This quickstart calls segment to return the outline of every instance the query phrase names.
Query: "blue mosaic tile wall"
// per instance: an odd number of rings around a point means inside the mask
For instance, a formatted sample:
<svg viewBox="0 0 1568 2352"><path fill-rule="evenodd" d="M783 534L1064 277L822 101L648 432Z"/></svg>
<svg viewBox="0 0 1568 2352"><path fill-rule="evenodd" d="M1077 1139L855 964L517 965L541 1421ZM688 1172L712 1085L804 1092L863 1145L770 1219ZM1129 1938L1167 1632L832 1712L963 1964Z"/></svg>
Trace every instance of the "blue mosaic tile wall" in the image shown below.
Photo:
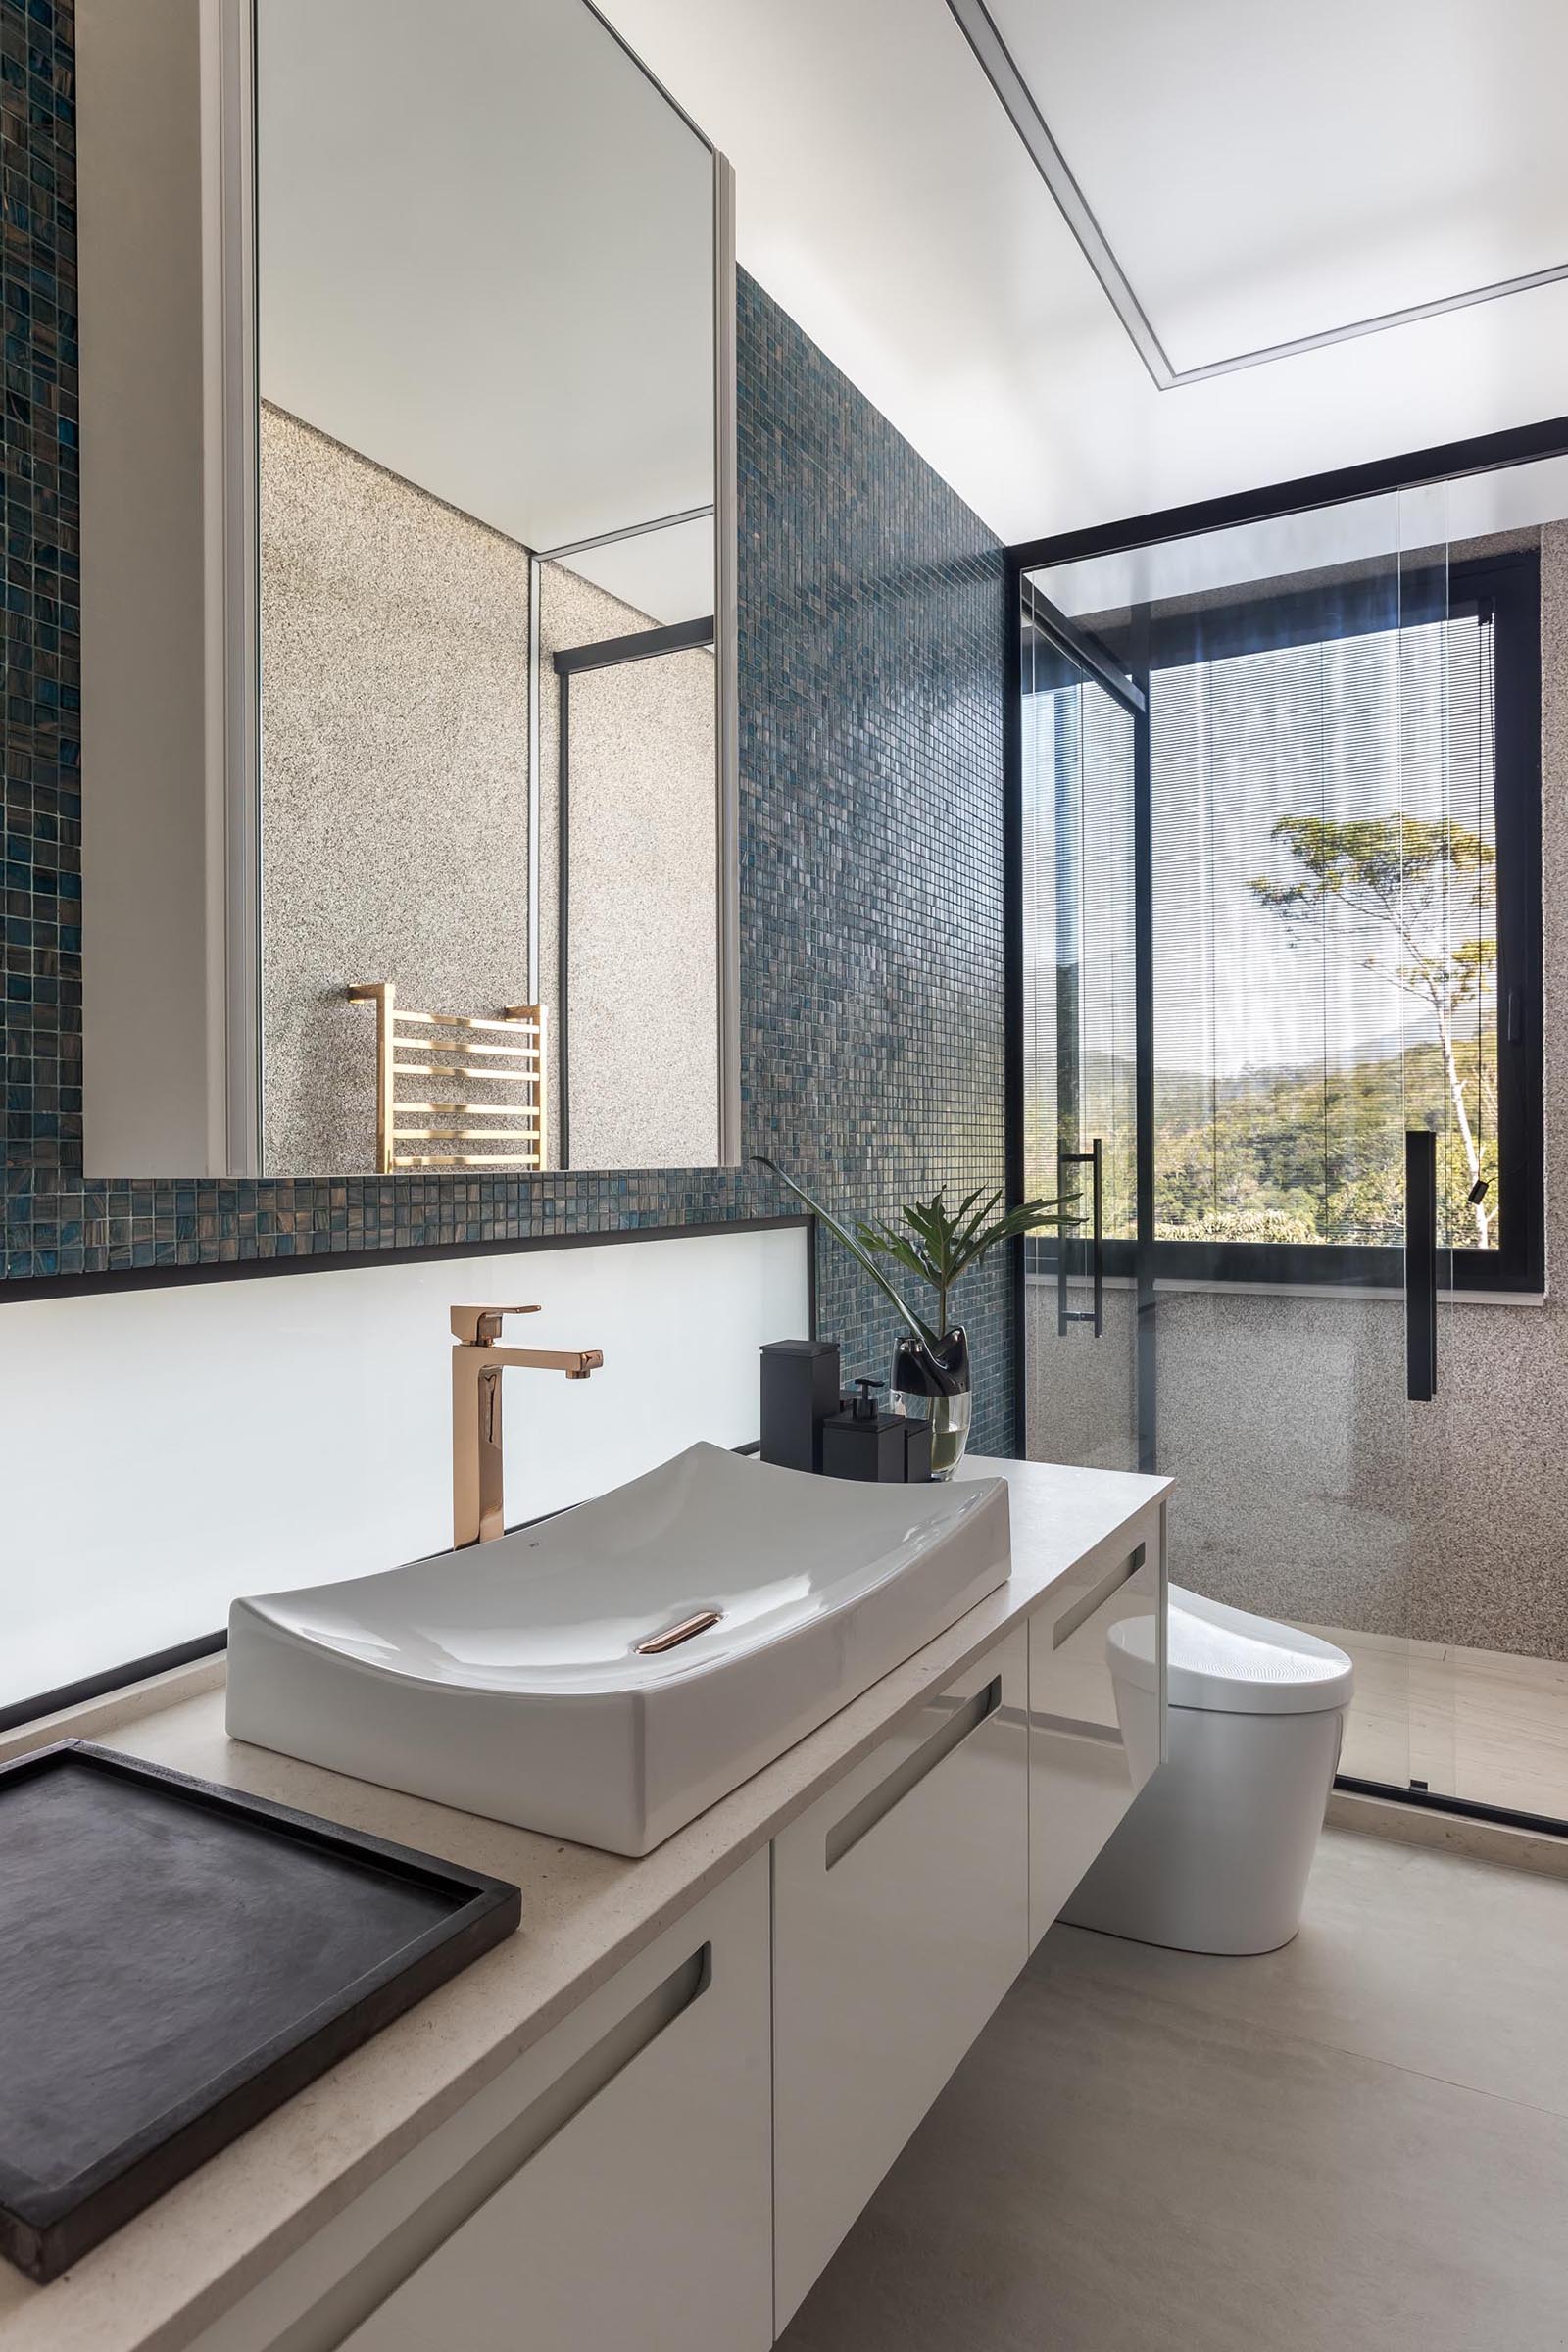
<svg viewBox="0 0 1568 2352"><path fill-rule="evenodd" d="M770 1152L840 1208L890 1210L917 1190L1002 1181L1004 1162L1002 777L1003 575L1001 549L967 509L755 283L742 276L740 306L743 1092L747 1150ZM81 1175L78 567L74 43L71 0L0 0L0 256L5 340L6 636L3 790L6 1112L4 1275L12 1282L115 1271L717 1221L790 1206L757 1170L269 1182L84 1182ZM1013 1331L1002 1264L975 1278L962 1300L977 1365L976 1445L1010 1450ZM847 1370L886 1371L896 1325L873 1288L829 1241L819 1250L819 1326L844 1338Z"/></svg>

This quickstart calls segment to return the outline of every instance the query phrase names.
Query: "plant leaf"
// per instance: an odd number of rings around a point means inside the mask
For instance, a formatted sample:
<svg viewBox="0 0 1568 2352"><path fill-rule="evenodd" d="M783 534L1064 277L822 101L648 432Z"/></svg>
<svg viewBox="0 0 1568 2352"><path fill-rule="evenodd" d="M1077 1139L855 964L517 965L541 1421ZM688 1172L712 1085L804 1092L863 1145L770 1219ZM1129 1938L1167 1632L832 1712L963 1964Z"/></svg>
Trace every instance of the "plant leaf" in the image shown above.
<svg viewBox="0 0 1568 2352"><path fill-rule="evenodd" d="M944 1186L927 1200L904 1204L901 1214L907 1233L897 1230L884 1219L862 1218L854 1229L840 1222L771 1159L757 1153L756 1163L767 1168L819 1218L877 1284L912 1331L930 1347L940 1346L940 1335L910 1309L875 1261L883 1257L916 1276L942 1295L949 1292L967 1268L980 1262L995 1246L1042 1228L1079 1226L1085 1219L1066 1212L1062 1199L1027 1200L1005 1210L1004 1188L977 1187L950 1212Z"/></svg>
<svg viewBox="0 0 1568 2352"><path fill-rule="evenodd" d="M917 1338L934 1350L940 1347L940 1335L912 1311L881 1270L870 1250L862 1247L858 1236L829 1212L794 1179L766 1155L753 1154L754 1161L769 1170L812 1211L877 1285Z"/></svg>

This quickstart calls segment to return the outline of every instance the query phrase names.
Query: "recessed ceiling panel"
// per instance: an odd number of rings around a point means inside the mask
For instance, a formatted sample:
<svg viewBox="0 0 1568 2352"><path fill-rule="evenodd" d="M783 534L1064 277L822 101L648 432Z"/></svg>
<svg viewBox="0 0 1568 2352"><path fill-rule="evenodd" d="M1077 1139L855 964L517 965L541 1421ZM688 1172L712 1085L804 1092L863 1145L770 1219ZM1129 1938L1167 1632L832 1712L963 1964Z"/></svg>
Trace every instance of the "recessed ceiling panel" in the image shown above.
<svg viewBox="0 0 1568 2352"><path fill-rule="evenodd" d="M1560 0L1317 0L1303 8L1249 0L988 0L988 7L1038 110L1177 375L1568 265L1568 178L1561 124L1562 91L1568 84L1568 7Z"/></svg>
<svg viewBox="0 0 1568 2352"><path fill-rule="evenodd" d="M746 268L1004 539L1017 541L1557 416L1568 406L1568 281L1162 390L1117 316L1048 184L978 63L953 0L603 0L617 27L736 165L739 255ZM1363 236L1323 216L1313 140L1297 141L1299 230L1289 249L1236 251L1244 167L1221 160L1232 125L1247 155L1273 153L1251 118L1261 88L1282 141L1295 120L1252 53L1293 18L1328 59L1390 20L1450 56L1454 24L1489 52L1467 74L1473 117L1490 122L1490 147L1455 158L1426 129L1405 145L1424 171L1396 206L1419 225L1436 203L1486 260L1568 262L1568 239L1519 238L1517 181L1556 191L1553 150L1539 133L1568 77L1543 66L1517 94L1522 26L1535 25L1533 57L1554 56L1556 13L1502 0L1462 17L1444 0L1366 0L1358 17L1332 0L1254 0L1250 8L1214 9L1206 0L1033 1L1008 24L1021 48L1038 21L1056 63L1030 55L1044 109L1103 78L1106 96L1094 115L1122 145L1132 197L1168 211L1178 259L1217 287L1248 259L1247 284L1218 324L1236 333L1177 336L1168 299L1160 318L1184 362L1200 362L1389 299L1390 280L1367 282ZM1072 104L1059 130L1067 156L1119 237L1125 232L1095 152L1081 156L1087 107ZM1170 122L1146 30L1177 47ZM1445 300L1469 270L1455 268L1392 286L1395 303L1442 278ZM1301 239L1309 240L1319 297L1309 306L1298 298ZM1135 281L1150 256L1136 239L1126 265ZM1186 92L1210 93L1200 131Z"/></svg>

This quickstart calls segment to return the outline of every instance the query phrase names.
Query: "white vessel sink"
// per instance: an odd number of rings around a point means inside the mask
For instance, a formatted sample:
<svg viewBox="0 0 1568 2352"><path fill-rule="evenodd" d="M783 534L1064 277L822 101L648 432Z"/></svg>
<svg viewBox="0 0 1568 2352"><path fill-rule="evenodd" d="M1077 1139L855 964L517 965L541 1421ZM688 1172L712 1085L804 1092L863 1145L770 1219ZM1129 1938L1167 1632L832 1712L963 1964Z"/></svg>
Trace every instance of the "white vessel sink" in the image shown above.
<svg viewBox="0 0 1568 2352"><path fill-rule="evenodd" d="M1005 1581L1009 1572L1007 1488L1002 1479L918 1487L860 1485L773 1468L702 1443L638 1480L529 1529L370 1577L236 1600L230 1615L227 1718L229 1734L337 1771L508 1822L629 1855L643 1854L822 1722ZM658 1653L640 1646L712 1611L717 1621Z"/></svg>

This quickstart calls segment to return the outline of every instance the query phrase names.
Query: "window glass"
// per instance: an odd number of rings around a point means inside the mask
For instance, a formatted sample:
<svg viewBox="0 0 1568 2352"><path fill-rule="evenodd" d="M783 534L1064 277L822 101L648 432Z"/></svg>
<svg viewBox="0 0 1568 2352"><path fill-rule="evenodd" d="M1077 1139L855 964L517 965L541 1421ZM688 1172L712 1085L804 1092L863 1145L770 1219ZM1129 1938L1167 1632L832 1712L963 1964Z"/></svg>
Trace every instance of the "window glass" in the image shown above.
<svg viewBox="0 0 1568 2352"><path fill-rule="evenodd" d="M1150 677L1153 857L1155 1232L1156 1240L1396 1245L1402 1236L1403 1139L1411 1102L1443 1104L1445 1242L1484 1250L1497 1247L1496 918L1493 628L1484 612L1440 621L1309 638L1155 666ZM1483 1177L1489 1190L1476 1206L1468 1197Z"/></svg>

